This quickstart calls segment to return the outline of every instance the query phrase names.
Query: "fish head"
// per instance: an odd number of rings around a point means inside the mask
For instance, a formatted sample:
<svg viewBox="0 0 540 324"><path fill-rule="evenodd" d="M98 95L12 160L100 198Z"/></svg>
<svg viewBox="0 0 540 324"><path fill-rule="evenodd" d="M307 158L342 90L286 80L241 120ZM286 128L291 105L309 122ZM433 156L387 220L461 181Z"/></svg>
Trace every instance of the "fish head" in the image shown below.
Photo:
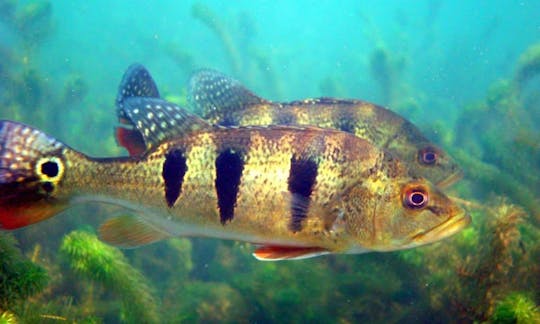
<svg viewBox="0 0 540 324"><path fill-rule="evenodd" d="M425 138L415 126L411 124L407 127L402 126L400 131L385 148L392 152L398 152L401 159L408 165L410 175L427 179L441 188L447 187L459 180L462 176L462 170L454 159L448 154Z"/></svg>
<svg viewBox="0 0 540 324"><path fill-rule="evenodd" d="M471 221L470 217L466 212L439 189L423 178L410 177L402 167L398 170L393 168L394 174L386 174L364 182L353 189L346 199L346 206L342 211L347 234L351 237L352 245L349 252L370 250L375 251L391 251L411 248L435 242L449 237L465 228ZM392 162L402 164L397 160Z"/></svg>
<svg viewBox="0 0 540 324"><path fill-rule="evenodd" d="M19 123L8 121L0 121L0 229L9 230L26 226L48 218L66 208L68 198L62 187L62 183L65 173L67 163L64 155L67 148L61 143L38 130Z"/></svg>

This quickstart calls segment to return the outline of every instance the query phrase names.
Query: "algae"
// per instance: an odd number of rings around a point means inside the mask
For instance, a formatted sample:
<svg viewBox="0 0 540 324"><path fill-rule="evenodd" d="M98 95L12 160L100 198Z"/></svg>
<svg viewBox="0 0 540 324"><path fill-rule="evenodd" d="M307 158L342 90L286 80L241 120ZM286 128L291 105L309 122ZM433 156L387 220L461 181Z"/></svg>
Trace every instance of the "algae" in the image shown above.
<svg viewBox="0 0 540 324"><path fill-rule="evenodd" d="M116 292L122 300L122 307L120 316L121 320L130 323L140 321L148 323L159 322L159 316L156 307L156 301L152 293L152 289L141 273L130 265L120 251L99 241L95 235L80 231L74 231L64 237L61 247L60 252L66 259L71 269L80 276L102 284L109 289Z"/></svg>

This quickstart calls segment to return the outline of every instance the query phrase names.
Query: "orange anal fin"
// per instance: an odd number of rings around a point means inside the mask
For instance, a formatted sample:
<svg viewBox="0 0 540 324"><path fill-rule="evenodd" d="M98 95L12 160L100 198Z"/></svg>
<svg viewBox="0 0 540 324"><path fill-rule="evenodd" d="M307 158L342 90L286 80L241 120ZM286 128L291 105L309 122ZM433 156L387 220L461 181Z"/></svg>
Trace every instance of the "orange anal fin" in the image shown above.
<svg viewBox="0 0 540 324"><path fill-rule="evenodd" d="M163 232L139 218L130 216L119 216L108 220L99 227L99 235L100 239L107 243L118 247L127 248L132 248L153 243L170 237L167 233Z"/></svg>
<svg viewBox="0 0 540 324"><path fill-rule="evenodd" d="M12 206L0 206L0 229L7 230L12 230L27 226L44 220L53 216L64 209L64 207L60 205L54 205L44 202L35 202L29 205L24 204Z"/></svg>
<svg viewBox="0 0 540 324"><path fill-rule="evenodd" d="M146 150L146 146L142 136L137 130L129 129L121 127L117 127L115 130L116 139L118 144L123 147L126 148L130 156L139 156L143 154Z"/></svg>
<svg viewBox="0 0 540 324"><path fill-rule="evenodd" d="M318 256L327 254L331 253L329 251L323 248L317 247L304 247L282 246L278 246L271 245L267 246L262 246L258 248L254 251L253 256L259 260L264 261L294 260L304 259Z"/></svg>

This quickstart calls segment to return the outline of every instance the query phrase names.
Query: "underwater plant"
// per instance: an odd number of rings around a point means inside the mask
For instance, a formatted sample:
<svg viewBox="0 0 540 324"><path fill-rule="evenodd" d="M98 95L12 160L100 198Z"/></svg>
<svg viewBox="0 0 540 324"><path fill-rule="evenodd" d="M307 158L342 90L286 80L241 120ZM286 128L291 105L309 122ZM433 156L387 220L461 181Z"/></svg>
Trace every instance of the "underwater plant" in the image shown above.
<svg viewBox="0 0 540 324"><path fill-rule="evenodd" d="M0 236L0 310L8 310L17 303L26 299L42 291L47 284L49 278L45 270L41 267L35 264L22 255L20 251L16 248L16 241L11 235L3 233Z"/></svg>
<svg viewBox="0 0 540 324"><path fill-rule="evenodd" d="M370 54L369 61L369 65L371 76L378 84L381 92L381 99L380 104L394 106L397 102L396 97L398 94L399 78L405 66L405 59L398 57L393 57L388 50L382 47L378 47Z"/></svg>
<svg viewBox="0 0 540 324"><path fill-rule="evenodd" d="M498 302L491 318L490 321L494 323L540 323L540 309L531 298L524 294L517 292L513 292L508 295L502 300Z"/></svg>
<svg viewBox="0 0 540 324"><path fill-rule="evenodd" d="M152 293L152 289L143 275L129 264L123 254L117 249L102 242L93 234L82 231L74 231L64 237L61 247L60 252L66 259L72 270L80 276L102 284L108 289L117 293L122 298L122 307L120 317L122 321L130 323L140 322L149 323L159 323L159 314L157 310L157 303Z"/></svg>
<svg viewBox="0 0 540 324"><path fill-rule="evenodd" d="M522 251L522 240L519 226L527 216L522 208L508 203L506 199L497 198L487 202L493 207L477 209L472 212L474 227L463 232L455 238L455 244L447 244L427 248L420 262L428 269L423 280L429 283L427 288L432 309L446 316L465 322L482 321L488 320L493 313L497 303L507 292L520 287L527 290L535 280L531 275L517 276L518 269L530 267L530 262L536 262L526 257Z"/></svg>
<svg viewBox="0 0 540 324"><path fill-rule="evenodd" d="M514 79L517 84L519 90L523 90L527 82L534 78L540 74L540 44L535 44L527 49L523 54L519 57L515 74Z"/></svg>
<svg viewBox="0 0 540 324"><path fill-rule="evenodd" d="M15 324L18 322L15 316L15 315L8 311L3 311L5 312L0 313L0 324Z"/></svg>
<svg viewBox="0 0 540 324"><path fill-rule="evenodd" d="M207 6L201 3L194 3L191 12L194 18L199 20L211 30L218 37L224 48L228 59L234 74L239 75L241 71L241 62L240 55L237 48L234 43L231 35L227 29L213 10Z"/></svg>
<svg viewBox="0 0 540 324"><path fill-rule="evenodd" d="M169 322L206 323L230 323L247 322L250 312L245 299L239 292L227 284L218 282L203 282L194 280L171 287L164 299L164 309L170 318L165 321Z"/></svg>

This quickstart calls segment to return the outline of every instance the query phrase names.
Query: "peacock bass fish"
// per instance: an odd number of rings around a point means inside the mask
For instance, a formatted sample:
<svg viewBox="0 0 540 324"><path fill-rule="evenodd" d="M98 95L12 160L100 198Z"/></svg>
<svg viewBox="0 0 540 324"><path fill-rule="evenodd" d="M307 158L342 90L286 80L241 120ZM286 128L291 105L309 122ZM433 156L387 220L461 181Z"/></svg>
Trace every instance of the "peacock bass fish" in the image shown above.
<svg viewBox="0 0 540 324"><path fill-rule="evenodd" d="M461 178L462 172L459 166L448 154L431 142L410 122L388 109L365 101L358 100L327 98L308 99L290 102L272 102L257 95L245 87L238 81L217 71L209 70L201 70L193 75L190 80L188 93L191 106L206 120L212 123L228 126L237 125L312 125L320 127L338 129L368 140L378 146L389 151L409 165L411 174L424 177L441 188L449 186Z"/></svg>
<svg viewBox="0 0 540 324"><path fill-rule="evenodd" d="M92 158L74 150L50 136L32 127L12 121L0 121L0 228L7 230L17 229L46 219L76 204L88 202L110 203L127 208L131 215L109 219L99 229L100 237L108 243L122 247L134 247L177 236L202 236L250 242L259 246L253 255L260 260L285 260L306 258L331 253L357 253L406 249L440 240L458 232L470 223L469 215L425 179L409 175L406 165L388 152L359 137L336 130L311 127L278 126L260 127L229 127L215 126L158 97L156 85L139 80L148 80L147 71L139 70L122 82L117 100L118 114L125 126L116 128L117 141L130 151L131 156L114 158Z"/></svg>

